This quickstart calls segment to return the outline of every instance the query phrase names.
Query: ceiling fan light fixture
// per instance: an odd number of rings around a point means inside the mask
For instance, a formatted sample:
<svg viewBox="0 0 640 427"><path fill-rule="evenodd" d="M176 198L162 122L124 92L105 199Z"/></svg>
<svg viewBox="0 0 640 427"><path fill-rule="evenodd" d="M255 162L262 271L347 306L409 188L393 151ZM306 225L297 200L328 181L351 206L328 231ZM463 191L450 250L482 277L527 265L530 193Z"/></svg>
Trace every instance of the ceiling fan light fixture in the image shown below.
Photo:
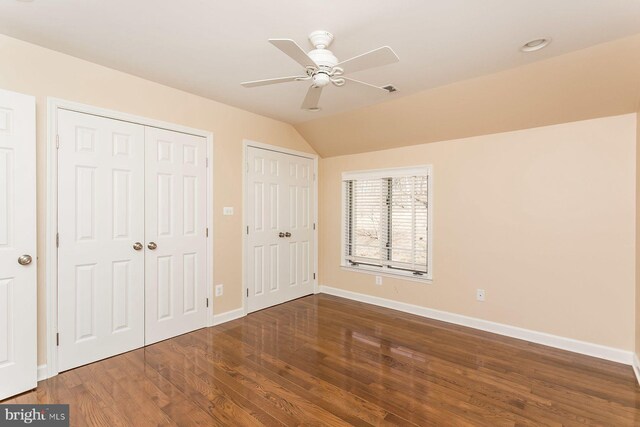
<svg viewBox="0 0 640 427"><path fill-rule="evenodd" d="M540 50L544 48L550 44L551 40L550 38L538 38L540 39L535 39L528 42L523 45L520 49L523 52L532 52Z"/></svg>
<svg viewBox="0 0 640 427"><path fill-rule="evenodd" d="M314 74L312 78L313 84L316 87L323 87L328 85L331 81L331 79L329 75L323 72L319 72L315 74Z"/></svg>

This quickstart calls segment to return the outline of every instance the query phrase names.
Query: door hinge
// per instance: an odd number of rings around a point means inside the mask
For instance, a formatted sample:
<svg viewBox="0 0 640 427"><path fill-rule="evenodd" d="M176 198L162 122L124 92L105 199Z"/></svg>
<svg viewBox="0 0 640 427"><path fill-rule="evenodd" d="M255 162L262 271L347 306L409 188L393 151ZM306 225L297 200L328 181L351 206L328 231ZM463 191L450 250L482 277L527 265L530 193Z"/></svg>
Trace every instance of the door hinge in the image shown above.
<svg viewBox="0 0 640 427"><path fill-rule="evenodd" d="M56 247L59 248L59 233L56 233Z"/></svg>
<svg viewBox="0 0 640 427"><path fill-rule="evenodd" d="M316 273L313 273L313 278L315 281L316 277Z"/></svg>
<svg viewBox="0 0 640 427"><path fill-rule="evenodd" d="M206 233L205 234L207 238L209 235L209 230L207 226L206 231Z"/></svg>
<svg viewBox="0 0 640 427"><path fill-rule="evenodd" d="M59 135L56 135L56 148L59 149Z"/></svg>
<svg viewBox="0 0 640 427"><path fill-rule="evenodd" d="M206 306L208 309L209 305L209 298L206 298Z"/></svg>
<svg viewBox="0 0 640 427"><path fill-rule="evenodd" d="M317 174L313 173L313 178L314 182L316 179L316 175Z"/></svg>
<svg viewBox="0 0 640 427"><path fill-rule="evenodd" d="M249 226L247 226L246 229L246 233L248 236L249 232Z"/></svg>
<svg viewBox="0 0 640 427"><path fill-rule="evenodd" d="M247 287L246 292L246 296L249 297L249 290Z"/></svg>
<svg viewBox="0 0 640 427"><path fill-rule="evenodd" d="M59 333L56 333L56 346L59 346Z"/></svg>
<svg viewBox="0 0 640 427"><path fill-rule="evenodd" d="M209 159L207 156L205 163L206 163L206 167L209 167Z"/></svg>
<svg viewBox="0 0 640 427"><path fill-rule="evenodd" d="M313 224L313 230L317 229L316 228L316 224L314 222Z"/></svg>

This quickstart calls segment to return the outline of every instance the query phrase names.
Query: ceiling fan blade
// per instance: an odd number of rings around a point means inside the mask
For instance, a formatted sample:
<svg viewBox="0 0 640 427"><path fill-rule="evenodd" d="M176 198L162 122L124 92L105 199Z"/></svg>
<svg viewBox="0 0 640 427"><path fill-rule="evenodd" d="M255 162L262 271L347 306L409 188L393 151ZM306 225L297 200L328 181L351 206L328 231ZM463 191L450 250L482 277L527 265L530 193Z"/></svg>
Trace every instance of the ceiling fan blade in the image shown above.
<svg viewBox="0 0 640 427"><path fill-rule="evenodd" d="M255 87L259 86L268 85L287 82L295 81L301 79L309 79L305 76L291 76L289 77L285 77L269 79L253 81L245 82L241 83L241 85L247 88Z"/></svg>
<svg viewBox="0 0 640 427"><path fill-rule="evenodd" d="M313 111L319 109L318 106L323 87L310 86L303 102L301 108L307 110L311 110Z"/></svg>
<svg viewBox="0 0 640 427"><path fill-rule="evenodd" d="M279 49L284 53L300 64L304 67L313 67L318 68L318 66L307 54L296 42L290 39L269 39L269 42Z"/></svg>
<svg viewBox="0 0 640 427"><path fill-rule="evenodd" d="M385 46L357 56L338 63L337 66L343 69L345 73L350 73L398 62L399 59L395 52L388 46Z"/></svg>
<svg viewBox="0 0 640 427"><path fill-rule="evenodd" d="M349 81L363 85L389 93L390 92L389 90L382 87L378 86L355 79L346 77L340 77L347 81Z"/></svg>

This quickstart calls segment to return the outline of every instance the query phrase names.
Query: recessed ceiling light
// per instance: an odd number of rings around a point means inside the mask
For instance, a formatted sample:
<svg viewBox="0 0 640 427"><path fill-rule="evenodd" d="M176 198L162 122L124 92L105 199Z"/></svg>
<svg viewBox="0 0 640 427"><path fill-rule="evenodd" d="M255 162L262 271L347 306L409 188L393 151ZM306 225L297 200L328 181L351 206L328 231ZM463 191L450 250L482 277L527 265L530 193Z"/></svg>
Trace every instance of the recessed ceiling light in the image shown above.
<svg viewBox="0 0 640 427"><path fill-rule="evenodd" d="M532 40L524 44L520 49L523 52L532 52L537 51L544 48L550 44L551 40L550 38L541 38L539 39Z"/></svg>

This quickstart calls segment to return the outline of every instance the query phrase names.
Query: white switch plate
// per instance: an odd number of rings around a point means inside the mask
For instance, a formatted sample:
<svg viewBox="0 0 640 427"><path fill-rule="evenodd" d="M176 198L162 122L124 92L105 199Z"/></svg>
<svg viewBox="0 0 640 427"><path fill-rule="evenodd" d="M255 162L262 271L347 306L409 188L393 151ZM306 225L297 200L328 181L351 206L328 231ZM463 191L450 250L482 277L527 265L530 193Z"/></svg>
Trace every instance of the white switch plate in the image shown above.
<svg viewBox="0 0 640 427"><path fill-rule="evenodd" d="M232 207L223 207L223 215L233 215L234 213L234 208Z"/></svg>
<svg viewBox="0 0 640 427"><path fill-rule="evenodd" d="M215 296L222 296L223 294L223 289L224 285L223 284L219 284L215 286Z"/></svg>
<svg viewBox="0 0 640 427"><path fill-rule="evenodd" d="M477 292L476 297L478 301L485 301L485 290L483 289L477 289Z"/></svg>
<svg viewBox="0 0 640 427"><path fill-rule="evenodd" d="M378 285L382 285L382 276L375 276L375 284Z"/></svg>

